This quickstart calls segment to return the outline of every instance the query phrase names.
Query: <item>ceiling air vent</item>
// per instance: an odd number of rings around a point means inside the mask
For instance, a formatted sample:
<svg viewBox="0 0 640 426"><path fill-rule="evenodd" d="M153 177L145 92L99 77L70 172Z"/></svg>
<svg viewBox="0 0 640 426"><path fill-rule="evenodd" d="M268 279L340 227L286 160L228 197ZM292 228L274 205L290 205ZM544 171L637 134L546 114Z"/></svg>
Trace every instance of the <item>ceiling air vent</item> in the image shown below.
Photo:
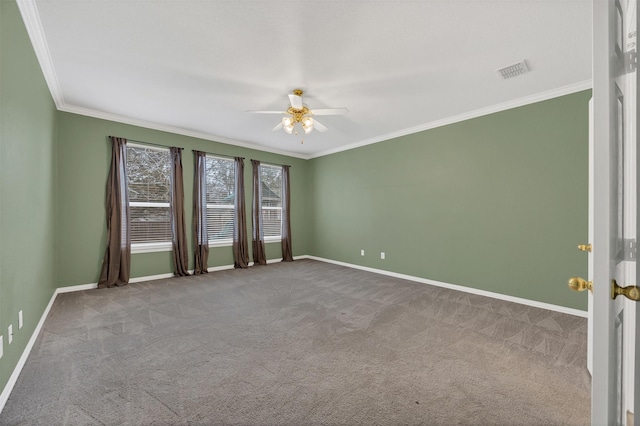
<svg viewBox="0 0 640 426"><path fill-rule="evenodd" d="M525 61L523 61L501 68L496 70L500 77L505 80L511 78L516 77L529 71Z"/></svg>

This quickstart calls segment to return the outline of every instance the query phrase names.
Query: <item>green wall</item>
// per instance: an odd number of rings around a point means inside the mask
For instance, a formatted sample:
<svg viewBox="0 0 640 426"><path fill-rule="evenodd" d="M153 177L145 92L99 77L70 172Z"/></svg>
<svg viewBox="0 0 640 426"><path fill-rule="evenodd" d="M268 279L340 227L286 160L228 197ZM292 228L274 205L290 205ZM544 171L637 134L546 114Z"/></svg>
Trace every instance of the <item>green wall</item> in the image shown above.
<svg viewBox="0 0 640 426"><path fill-rule="evenodd" d="M566 286L567 278L576 275L586 276L587 256L575 247L587 240L588 102L590 91L585 91L319 158L310 161L312 205L310 254L321 257L578 309L586 309L586 295L572 292ZM383 250L387 260L379 259Z"/></svg>
<svg viewBox="0 0 640 426"><path fill-rule="evenodd" d="M194 149L232 156L244 156L248 224L250 228L251 158L272 164L291 164L293 255L312 255L579 309L586 309L586 295L569 292L565 283L569 276L586 274L586 256L576 250L576 245L587 240L587 91L307 161L300 159L56 111L15 2L0 0L0 332L4 342L4 355L0 360L0 390L5 386L56 287L95 283L98 279L106 238L104 202L110 154L108 135L184 148L185 200L191 264L191 215ZM132 255L132 277L170 273L173 269L170 252ZM209 266L232 264L231 247L211 249ZM266 244L268 259L280 258L279 242ZM8 346L7 325L14 325L14 342ZM24 327L18 331L18 310L24 311ZM386 260L380 260L380 251L386 251Z"/></svg>
<svg viewBox="0 0 640 426"><path fill-rule="evenodd" d="M308 195L306 189L308 185L307 161L301 159L178 135L120 123L60 112L59 116L58 151L58 218L57 222L58 266L58 286L68 286L97 282L106 243L106 222L105 209L106 185L111 153L110 135L167 146L183 146L183 161L186 226L188 238L190 268L193 268L192 219L194 160L193 149L224 155L245 157L245 184L247 215L247 233L251 236L251 181L252 172L250 159L256 159L266 163L291 165L291 209L292 243L294 255L308 254ZM131 278L174 272L171 252L132 254ZM233 264L232 247L210 248L209 267ZM266 244L268 259L281 258L280 242Z"/></svg>
<svg viewBox="0 0 640 426"><path fill-rule="evenodd" d="M55 222L55 168L56 110L15 2L0 1L0 333L3 337L4 355L0 360L0 390L3 390L56 287L54 254L56 249L54 238ZM14 338L12 345L7 344L7 326L13 324ZM18 310L23 310L24 326L18 330Z"/></svg>

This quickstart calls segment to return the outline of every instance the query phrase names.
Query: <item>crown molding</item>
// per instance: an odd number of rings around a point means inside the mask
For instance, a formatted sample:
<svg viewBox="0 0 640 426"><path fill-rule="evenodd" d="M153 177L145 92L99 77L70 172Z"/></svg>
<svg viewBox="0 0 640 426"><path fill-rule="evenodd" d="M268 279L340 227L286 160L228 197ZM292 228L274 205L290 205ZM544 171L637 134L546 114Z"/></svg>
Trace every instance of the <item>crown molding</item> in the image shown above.
<svg viewBox="0 0 640 426"><path fill-rule="evenodd" d="M324 151L311 155L310 158L316 158L373 144L408 135L483 116L555 98L575 93L592 88L592 80L586 80L581 82L569 85L543 92L494 105L438 120L386 134L355 143Z"/></svg>
<svg viewBox="0 0 640 426"><path fill-rule="evenodd" d="M35 0L16 0L20 12L40 66L56 107L59 109L65 104L61 88L55 70L39 15Z"/></svg>
<svg viewBox="0 0 640 426"><path fill-rule="evenodd" d="M252 143L218 136L177 127L119 115L76 106L63 105L57 108L61 111L90 117L110 121L161 131L174 134L196 138L229 145L237 146L280 155L308 160L311 157L302 154L286 151Z"/></svg>
<svg viewBox="0 0 640 426"><path fill-rule="evenodd" d="M236 146L307 160L346 151L408 135L452 124L511 109L575 93L592 88L592 79L581 82L513 100L438 120L372 138L362 141L308 155L268 147L256 144L194 131L173 126L166 125L81 107L69 106L65 104L59 105L56 100L57 109L62 111L151 129Z"/></svg>

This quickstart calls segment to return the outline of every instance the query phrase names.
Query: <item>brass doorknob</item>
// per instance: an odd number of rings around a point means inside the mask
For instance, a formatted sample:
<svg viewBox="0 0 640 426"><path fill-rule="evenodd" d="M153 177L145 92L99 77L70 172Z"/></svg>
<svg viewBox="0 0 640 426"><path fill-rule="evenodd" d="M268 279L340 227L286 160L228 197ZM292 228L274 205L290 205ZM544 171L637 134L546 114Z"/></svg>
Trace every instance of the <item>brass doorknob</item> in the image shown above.
<svg viewBox="0 0 640 426"><path fill-rule="evenodd" d="M593 291L593 285L592 281L587 281L580 277L573 277L569 279L568 284L569 288L570 288L575 291L583 291L588 289L589 291Z"/></svg>
<svg viewBox="0 0 640 426"><path fill-rule="evenodd" d="M591 252L592 250L592 245L590 244L581 244L577 246L580 251L584 251Z"/></svg>
<svg viewBox="0 0 640 426"><path fill-rule="evenodd" d="M611 291L611 298L615 300L618 295L622 295L633 301L640 301L640 287L634 286L621 287L617 284L616 280L612 280Z"/></svg>

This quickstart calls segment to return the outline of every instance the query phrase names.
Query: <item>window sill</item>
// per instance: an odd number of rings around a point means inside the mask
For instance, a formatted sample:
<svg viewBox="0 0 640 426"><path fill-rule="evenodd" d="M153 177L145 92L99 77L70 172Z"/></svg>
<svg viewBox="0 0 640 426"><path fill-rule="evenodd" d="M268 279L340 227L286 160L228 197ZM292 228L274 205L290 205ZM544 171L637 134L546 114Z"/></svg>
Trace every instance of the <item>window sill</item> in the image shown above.
<svg viewBox="0 0 640 426"><path fill-rule="evenodd" d="M164 252L172 250L172 243L141 243L137 244L131 244L131 253L135 254L157 252ZM210 242L209 245L210 248L222 247L231 247L233 244L233 242L229 240L225 241L215 242ZM281 242L281 237L266 237L264 240L265 243L274 243Z"/></svg>
<svg viewBox="0 0 640 426"><path fill-rule="evenodd" d="M172 243L162 242L164 243L140 243L131 245L131 253L134 254L144 253L159 252L172 251Z"/></svg>
<svg viewBox="0 0 640 426"><path fill-rule="evenodd" d="M209 242L209 246L210 248L221 247L229 247L233 245L233 241L231 240L225 240L221 241Z"/></svg>

